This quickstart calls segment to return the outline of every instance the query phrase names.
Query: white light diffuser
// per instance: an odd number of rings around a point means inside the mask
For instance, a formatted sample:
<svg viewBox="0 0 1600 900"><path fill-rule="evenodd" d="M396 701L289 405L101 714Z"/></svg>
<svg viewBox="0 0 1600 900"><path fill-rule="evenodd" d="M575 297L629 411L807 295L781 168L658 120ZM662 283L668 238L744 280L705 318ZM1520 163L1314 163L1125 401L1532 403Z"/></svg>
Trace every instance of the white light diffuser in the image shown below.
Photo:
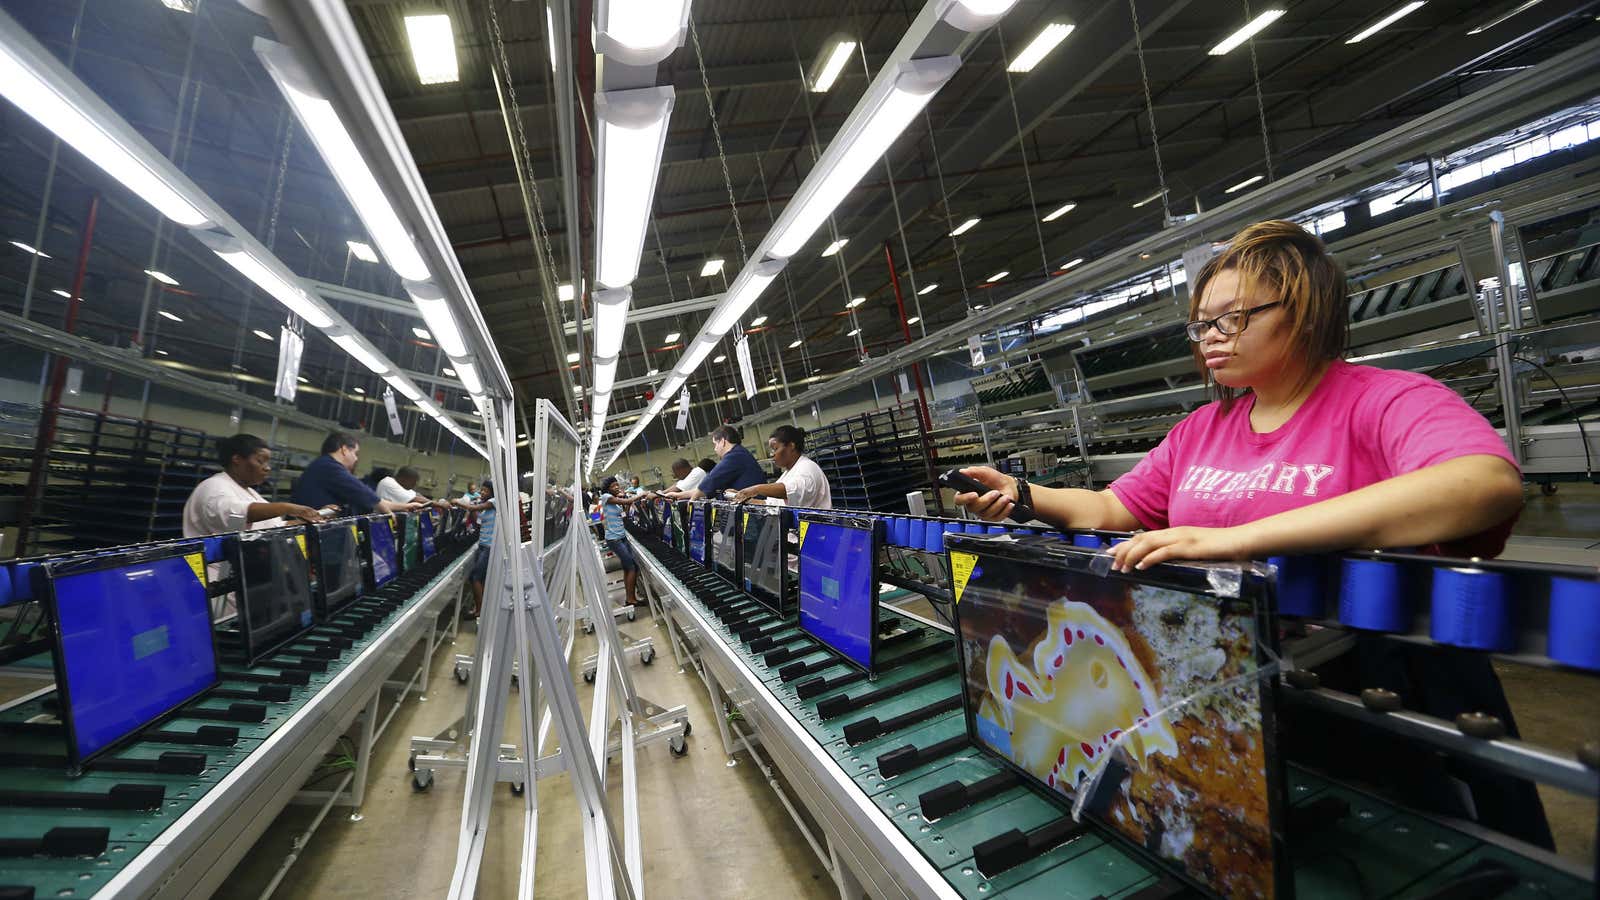
<svg viewBox="0 0 1600 900"><path fill-rule="evenodd" d="M741 271L725 295L724 299L705 326L705 333L714 338L721 338L755 302L766 288L782 270L785 260L765 260Z"/></svg>
<svg viewBox="0 0 1600 900"><path fill-rule="evenodd" d="M575 297L575 292L572 283L562 283L557 285L558 301L572 301Z"/></svg>
<svg viewBox="0 0 1600 900"><path fill-rule="evenodd" d="M950 232L950 236L955 237L963 235L981 222L979 217L973 217L966 220Z"/></svg>
<svg viewBox="0 0 1600 900"><path fill-rule="evenodd" d="M62 298L70 300L72 296L68 291L61 289L54 289L51 293Z"/></svg>
<svg viewBox="0 0 1600 900"><path fill-rule="evenodd" d="M1362 41L1395 22L1425 5L1424 0L1415 0L1403 5L1360 31L1345 41L1346 44L1354 44Z"/></svg>
<svg viewBox="0 0 1600 900"><path fill-rule="evenodd" d="M594 13L595 51L603 55L612 55L631 65L642 66L657 63L683 43L689 12L689 0L598 0Z"/></svg>
<svg viewBox="0 0 1600 900"><path fill-rule="evenodd" d="M191 232L198 241L214 252L225 262L312 327L326 329L334 324L334 318L306 292L270 265L250 254L239 240L212 232L195 230ZM165 282L167 277L152 271L151 276Z"/></svg>
<svg viewBox="0 0 1600 900"><path fill-rule="evenodd" d="M911 325L919 323L921 320L921 316L913 316L906 320L906 325Z"/></svg>
<svg viewBox="0 0 1600 900"><path fill-rule="evenodd" d="M456 374L455 370L449 367L441 367L441 373L447 377L455 378Z"/></svg>
<svg viewBox="0 0 1600 900"><path fill-rule="evenodd" d="M271 334L260 329L253 329L252 333L261 339L270 342L275 340L275 337Z"/></svg>
<svg viewBox="0 0 1600 900"><path fill-rule="evenodd" d="M1041 218L1045 223L1052 222L1075 209L1078 204L1075 202L1067 202Z"/></svg>
<svg viewBox="0 0 1600 900"><path fill-rule="evenodd" d="M353 241L347 241L347 246L350 253L363 262L372 263L378 263L379 259L376 253L370 245L363 242Z"/></svg>
<svg viewBox="0 0 1600 900"><path fill-rule="evenodd" d="M1006 278L1009 274L1009 270L1002 270L991 275L985 279L985 283L994 283Z"/></svg>
<svg viewBox="0 0 1600 900"><path fill-rule="evenodd" d="M1476 35L1494 27L1538 4L1542 0L1526 0L1524 2L1492 20L1471 29L1466 33L1469 35Z"/></svg>
<svg viewBox="0 0 1600 900"><path fill-rule="evenodd" d="M390 267L406 281L426 281L431 275L410 235L380 187L337 112L316 88L315 82L294 57L291 48L258 36L253 43L254 50L295 113L300 124L308 134Z"/></svg>
<svg viewBox="0 0 1600 900"><path fill-rule="evenodd" d="M442 14L405 16L404 20L413 60L421 84L427 85L459 82L459 70L451 20L448 15Z"/></svg>
<svg viewBox="0 0 1600 900"><path fill-rule="evenodd" d="M116 180L176 223L193 227L205 224L209 220L176 189L136 157L135 153L159 154L133 132L115 135L96 122L115 119L115 114L79 84L76 78L47 50L38 44L23 28L8 20L8 26L0 29L0 94Z"/></svg>
<svg viewBox="0 0 1600 900"><path fill-rule="evenodd" d="M1283 9L1273 8L1262 11L1248 23L1210 49L1207 54L1214 56L1224 55L1236 48L1286 14Z"/></svg>
<svg viewBox="0 0 1600 900"><path fill-rule="evenodd" d="M790 349L795 349L799 348L802 344L802 340L797 339L789 344L788 347Z"/></svg>
<svg viewBox="0 0 1600 900"><path fill-rule="evenodd" d="M599 291L594 294L593 340L594 344L592 355L598 358L615 358L619 352L625 333L625 322L632 295L631 288L623 288Z"/></svg>
<svg viewBox="0 0 1600 900"><path fill-rule="evenodd" d="M1007 13L1015 4L1017 0L956 0L944 14L945 20L953 26L969 32L979 31L992 25Z"/></svg>
<svg viewBox="0 0 1600 900"><path fill-rule="evenodd" d="M831 242L820 255L825 258L835 256L848 242L849 238L841 238Z"/></svg>
<svg viewBox="0 0 1600 900"><path fill-rule="evenodd" d="M1232 194L1250 186L1264 179L1265 175L1257 174L1224 190L1224 194Z"/></svg>
<svg viewBox="0 0 1600 900"><path fill-rule="evenodd" d="M431 340L433 335L423 327L413 327L412 330L413 334L419 339L424 340Z"/></svg>
<svg viewBox="0 0 1600 900"><path fill-rule="evenodd" d="M46 259L53 259L51 255L37 249L23 242L12 240L10 244L27 253Z"/></svg>
<svg viewBox="0 0 1600 900"><path fill-rule="evenodd" d="M924 287L917 292L918 296L921 296L929 294L935 291L940 286L936 283L932 283Z"/></svg>
<svg viewBox="0 0 1600 900"><path fill-rule="evenodd" d="M857 47L857 42L850 40L839 40L834 45L812 79L811 92L826 93L832 86Z"/></svg>
<svg viewBox="0 0 1600 900"><path fill-rule="evenodd" d="M681 332L672 332L665 336L664 343L669 345L681 339Z"/></svg>
<svg viewBox="0 0 1600 900"><path fill-rule="evenodd" d="M721 336L705 336L698 338L685 353L674 370L675 375L687 378L714 349Z"/></svg>
<svg viewBox="0 0 1600 900"><path fill-rule="evenodd" d="M363 343L357 336L350 334L330 335L331 340L358 362L374 373L381 375L386 373L390 370L390 366Z"/></svg>
<svg viewBox="0 0 1600 900"><path fill-rule="evenodd" d="M580 354L576 352L569 352L566 356L566 361L569 363L574 363L578 362L580 358Z"/></svg>
<svg viewBox="0 0 1600 900"><path fill-rule="evenodd" d="M1157 192L1141 200L1131 204L1131 208L1137 209L1147 205L1161 198L1166 191L1157 191Z"/></svg>
<svg viewBox="0 0 1600 900"><path fill-rule="evenodd" d="M399 393L414 402L421 398L421 392L404 377L396 375L384 375L383 379L388 383Z"/></svg>
<svg viewBox="0 0 1600 900"><path fill-rule="evenodd" d="M593 384L595 393L609 393L614 383L617 364L617 359L613 358L601 360L597 359L595 364Z"/></svg>
<svg viewBox="0 0 1600 900"><path fill-rule="evenodd" d="M668 122L675 95L671 87L655 87L595 94L595 113L598 127L597 248L597 279L603 286L615 288L627 285L636 278L650 210L652 206Z"/></svg>
<svg viewBox="0 0 1600 900"><path fill-rule="evenodd" d="M1052 22L1045 25L1039 32L1008 65L1007 70L1014 73L1028 73L1073 31L1075 26L1069 23Z"/></svg>
<svg viewBox="0 0 1600 900"><path fill-rule="evenodd" d="M430 282L419 283L406 281L403 286L421 314L434 341L447 356L458 357L467 355L467 349L461 333L449 308L449 304L438 287Z"/></svg>
<svg viewBox="0 0 1600 900"><path fill-rule="evenodd" d="M159 310L158 313L163 317L175 322L182 322L185 320L175 314L165 310Z"/></svg>
<svg viewBox="0 0 1600 900"><path fill-rule="evenodd" d="M722 272L725 265L725 260L721 258L715 258L706 260L699 273L700 277L710 277Z"/></svg>
<svg viewBox="0 0 1600 900"><path fill-rule="evenodd" d="M749 327L756 328L765 324L768 320L768 316L762 315L750 320Z"/></svg>
<svg viewBox="0 0 1600 900"><path fill-rule="evenodd" d="M457 376L464 387L470 395L480 395L484 393L482 382L473 363L457 361L455 367Z"/></svg>
<svg viewBox="0 0 1600 900"><path fill-rule="evenodd" d="M164 284L171 286L178 286L179 282L170 276L158 270L148 269L143 270L146 275Z"/></svg>
<svg viewBox="0 0 1600 900"><path fill-rule="evenodd" d="M846 303L846 309L852 309L863 305L866 301L866 297L854 297Z"/></svg>
<svg viewBox="0 0 1600 900"><path fill-rule="evenodd" d="M1085 261L1082 257L1078 257L1064 263L1061 268L1063 271L1068 270L1081 264Z"/></svg>
<svg viewBox="0 0 1600 900"><path fill-rule="evenodd" d="M727 358L725 354L720 354L711 360L713 364L720 364L726 362Z"/></svg>
<svg viewBox="0 0 1600 900"><path fill-rule="evenodd" d="M366 392L364 388L359 386L356 386L352 388L354 393L360 395L364 395Z"/></svg>
<svg viewBox="0 0 1600 900"><path fill-rule="evenodd" d="M861 332L860 327L853 329L847 333L847 336L858 336Z"/></svg>
<svg viewBox="0 0 1600 900"><path fill-rule="evenodd" d="M876 78L777 220L772 230L770 254L784 259L794 256L874 164L960 66L960 57L948 56L904 61L891 76Z"/></svg>

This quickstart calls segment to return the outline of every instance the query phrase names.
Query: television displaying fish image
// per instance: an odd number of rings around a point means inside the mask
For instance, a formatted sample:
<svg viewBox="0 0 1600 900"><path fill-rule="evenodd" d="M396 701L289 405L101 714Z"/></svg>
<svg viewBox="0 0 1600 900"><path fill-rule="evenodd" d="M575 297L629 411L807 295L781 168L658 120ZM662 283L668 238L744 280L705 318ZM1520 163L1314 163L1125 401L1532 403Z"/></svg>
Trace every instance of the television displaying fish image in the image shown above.
<svg viewBox="0 0 1600 900"><path fill-rule="evenodd" d="M828 646L848 661L871 673L877 644L878 602L877 533L873 519L866 517L832 516L801 514L799 521L799 624L802 630Z"/></svg>
<svg viewBox="0 0 1600 900"><path fill-rule="evenodd" d="M690 519L688 529L688 553L691 559L703 565L707 565L707 518L709 507L708 503L695 501L690 503Z"/></svg>
<svg viewBox="0 0 1600 900"><path fill-rule="evenodd" d="M780 615L786 615L792 611L789 574L786 564L786 547L783 530L784 512L783 508L749 505L741 515L742 524L741 553L743 587L747 594Z"/></svg>
<svg viewBox="0 0 1600 900"><path fill-rule="evenodd" d="M1067 808L1080 801L1087 815L1199 887L1224 897L1270 897L1288 893L1276 825L1283 813L1282 774L1272 734L1271 682L1260 674L1263 635L1272 636L1266 581L1247 575L1240 597L1217 597L1200 567L1161 565L1136 577L1091 572L1092 553L1045 538L951 537L949 547L966 720L970 738Z"/></svg>
<svg viewBox="0 0 1600 900"><path fill-rule="evenodd" d="M732 504L714 503L711 533L713 571L730 584L740 587L739 574L739 516L740 508Z"/></svg>

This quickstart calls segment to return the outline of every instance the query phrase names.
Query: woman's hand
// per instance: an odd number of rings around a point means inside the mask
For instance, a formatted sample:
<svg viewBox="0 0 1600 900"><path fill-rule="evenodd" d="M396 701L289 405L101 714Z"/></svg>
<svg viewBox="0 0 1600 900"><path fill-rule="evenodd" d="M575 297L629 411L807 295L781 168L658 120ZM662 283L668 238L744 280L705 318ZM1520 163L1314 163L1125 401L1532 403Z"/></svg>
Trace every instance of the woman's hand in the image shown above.
<svg viewBox="0 0 1600 900"><path fill-rule="evenodd" d="M968 492L955 494L954 501L981 519L989 521L1001 521L1009 515L1017 499L1015 481L1013 477L1000 472L993 468L980 466L964 468L960 472L992 489L984 493Z"/></svg>
<svg viewBox="0 0 1600 900"><path fill-rule="evenodd" d="M1242 560L1251 558L1252 549L1243 530L1238 528L1177 527L1137 534L1127 541L1112 548L1114 571L1126 572L1145 569L1158 563L1175 560Z"/></svg>

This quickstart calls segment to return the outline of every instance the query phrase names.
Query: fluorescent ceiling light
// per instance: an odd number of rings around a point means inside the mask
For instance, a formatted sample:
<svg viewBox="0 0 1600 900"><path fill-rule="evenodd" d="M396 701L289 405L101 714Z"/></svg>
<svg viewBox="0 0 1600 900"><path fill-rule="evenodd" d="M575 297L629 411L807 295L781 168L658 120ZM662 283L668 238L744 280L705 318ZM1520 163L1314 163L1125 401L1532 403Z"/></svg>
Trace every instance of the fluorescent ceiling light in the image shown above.
<svg viewBox="0 0 1600 900"><path fill-rule="evenodd" d="M1165 191L1158 191L1146 198L1132 204L1130 208L1137 209L1149 204L1160 198L1164 195Z"/></svg>
<svg viewBox="0 0 1600 900"><path fill-rule="evenodd" d="M444 376L453 378L456 377L456 371L449 367L442 367L441 371Z"/></svg>
<svg viewBox="0 0 1600 900"><path fill-rule="evenodd" d="M848 242L849 238L840 238L830 243L820 255L825 258L833 256L839 252Z"/></svg>
<svg viewBox="0 0 1600 900"><path fill-rule="evenodd" d="M950 236L955 237L962 235L969 231L980 222L980 218L976 217L972 217L965 221L950 232Z"/></svg>
<svg viewBox="0 0 1600 900"><path fill-rule="evenodd" d="M304 376L297 376L297 381L301 383L307 384L311 383L309 379ZM166 355L165 351L156 351L162 355Z"/></svg>
<svg viewBox="0 0 1600 900"><path fill-rule="evenodd" d="M382 378L398 392L414 402L421 398L421 392L403 377L396 375L386 375Z"/></svg>
<svg viewBox="0 0 1600 900"><path fill-rule="evenodd" d="M20 241L10 241L11 245L16 247L25 252L46 259L52 259L52 256L29 245Z"/></svg>
<svg viewBox="0 0 1600 900"><path fill-rule="evenodd" d="M256 53L276 83L354 208L388 265L406 281L427 281L430 273L408 231L387 199L335 109L314 87L315 81L299 64L290 48L258 36L253 44Z"/></svg>
<svg viewBox="0 0 1600 900"><path fill-rule="evenodd" d="M414 335L421 340L431 340L432 338L431 333L424 328L420 327L413 327L412 330Z"/></svg>
<svg viewBox="0 0 1600 900"><path fill-rule="evenodd" d="M1267 27L1285 14L1284 9L1272 8L1263 11L1248 23L1210 49L1207 54L1214 56L1224 55L1237 47Z"/></svg>
<svg viewBox="0 0 1600 900"><path fill-rule="evenodd" d="M389 371L390 367L388 363L366 347L356 336L349 334L331 335L331 340L358 362L376 374L382 375Z"/></svg>
<svg viewBox="0 0 1600 900"><path fill-rule="evenodd" d="M1403 17L1415 11L1426 4L1421 0L1415 0L1403 5L1346 40L1345 44L1355 44L1364 40Z"/></svg>
<svg viewBox="0 0 1600 900"><path fill-rule="evenodd" d="M937 282L924 287L917 292L918 297L929 294L935 291L938 287Z"/></svg>
<svg viewBox="0 0 1600 900"><path fill-rule="evenodd" d="M447 356L458 357L468 355L465 342L450 310L448 302L436 285L429 282L405 282L404 287L421 314L434 341Z"/></svg>
<svg viewBox="0 0 1600 900"><path fill-rule="evenodd" d="M372 263L379 263L379 258L371 246L363 242L353 241L347 241L347 246L350 253L363 262Z"/></svg>
<svg viewBox="0 0 1600 900"><path fill-rule="evenodd" d="M659 369L655 368L651 368L646 372L646 377L651 377L659 374Z"/></svg>
<svg viewBox="0 0 1600 900"><path fill-rule="evenodd" d="M597 394L609 394L614 383L617 363L615 358L603 360L597 360L594 369L594 389Z"/></svg>
<svg viewBox="0 0 1600 900"><path fill-rule="evenodd" d="M627 285L636 278L649 215L653 202L669 116L676 96L670 87L654 87L596 94L595 114L598 125L597 252L597 280L604 286L614 288Z"/></svg>
<svg viewBox="0 0 1600 900"><path fill-rule="evenodd" d="M1076 208L1077 202L1067 202L1046 215L1042 219L1043 222L1051 222L1070 212Z"/></svg>
<svg viewBox="0 0 1600 900"><path fill-rule="evenodd" d="M812 80L811 91L819 93L825 93L831 88L857 46L857 42L850 40L839 40L833 47Z"/></svg>
<svg viewBox="0 0 1600 900"><path fill-rule="evenodd" d="M916 324L921 321L921 316L913 316L906 320L906 325L911 325Z"/></svg>
<svg viewBox="0 0 1600 900"><path fill-rule="evenodd" d="M1265 175L1257 174L1249 178L1226 189L1224 194L1229 194L1237 192L1264 179Z"/></svg>
<svg viewBox="0 0 1600 900"><path fill-rule="evenodd" d="M762 315L750 320L749 327L754 328L764 325L768 320L768 316Z"/></svg>
<svg viewBox="0 0 1600 900"><path fill-rule="evenodd" d="M770 234L770 254L783 259L793 257L883 154L960 66L960 58L950 56L906 61L895 70L880 73L780 215Z"/></svg>
<svg viewBox="0 0 1600 900"><path fill-rule="evenodd" d="M795 349L799 348L802 344L802 340L798 339L789 344L788 347L790 349Z"/></svg>
<svg viewBox="0 0 1600 900"><path fill-rule="evenodd" d="M700 272L700 277L710 277L722 272L725 265L725 260L721 258L713 258L705 261Z"/></svg>
<svg viewBox="0 0 1600 900"><path fill-rule="evenodd" d="M711 360L713 364L720 364L726 361L727 358L725 354L720 354Z"/></svg>
<svg viewBox="0 0 1600 900"><path fill-rule="evenodd" d="M974 32L984 29L992 25L1008 12L1017 0L957 0L944 11L944 19L950 24L965 31Z"/></svg>
<svg viewBox="0 0 1600 900"><path fill-rule="evenodd" d="M269 342L275 340L273 335L261 329L253 329L252 333L261 339Z"/></svg>
<svg viewBox="0 0 1600 900"><path fill-rule="evenodd" d="M1492 20L1467 31L1468 35L1475 35L1488 30L1537 5L1542 0L1527 0Z"/></svg>
<svg viewBox="0 0 1600 900"><path fill-rule="evenodd" d="M594 20L597 53L618 55L634 66L659 62L681 44L689 11L689 0L600 0L595 9Z"/></svg>
<svg viewBox="0 0 1600 900"><path fill-rule="evenodd" d="M363 395L366 393L364 387L356 386L352 389L355 394Z"/></svg>
<svg viewBox="0 0 1600 900"><path fill-rule="evenodd" d="M72 296L68 291L61 289L54 289L52 293L62 298L70 300Z"/></svg>
<svg viewBox="0 0 1600 900"><path fill-rule="evenodd" d="M1006 278L1009 274L1009 270L1002 270L989 276L985 281L987 283L994 283Z"/></svg>
<svg viewBox="0 0 1600 900"><path fill-rule="evenodd" d="M295 283L288 280L271 266L251 254L239 239L197 230L191 232L197 240L217 254L221 259L274 299L315 328L326 329L334 324L333 317ZM152 277L167 281L161 273L151 272Z"/></svg>
<svg viewBox="0 0 1600 900"><path fill-rule="evenodd" d="M720 336L703 336L697 338L681 359L674 371L674 375L687 378L712 351L720 339Z"/></svg>
<svg viewBox="0 0 1600 900"><path fill-rule="evenodd" d="M161 0L162 5L171 10L187 13L193 13L195 0Z"/></svg>
<svg viewBox="0 0 1600 900"><path fill-rule="evenodd" d="M0 42L0 94L116 180L176 223L192 227L207 224L208 218L134 154L141 152L157 153L130 129L122 136L113 136L95 122L111 111L96 99L83 100L87 90L46 50L24 33L9 33Z"/></svg>
<svg viewBox="0 0 1600 900"><path fill-rule="evenodd" d="M981 310L987 307L983 304L978 304L973 306L973 311Z"/></svg>
<svg viewBox="0 0 1600 900"><path fill-rule="evenodd" d="M847 309L859 307L866 302L866 297L856 297L847 302L846 307Z"/></svg>
<svg viewBox="0 0 1600 900"><path fill-rule="evenodd" d="M625 320L631 300L631 288L625 288L598 291L594 295L593 337L594 345L593 356L600 358L615 358L620 351L625 333Z"/></svg>
<svg viewBox="0 0 1600 900"><path fill-rule="evenodd" d="M847 336L856 336L860 334L861 330L858 326L858 328L853 329L847 333Z"/></svg>
<svg viewBox="0 0 1600 900"><path fill-rule="evenodd" d="M558 300L563 301L572 301L575 297L575 292L572 283L562 283L557 285Z"/></svg>
<svg viewBox="0 0 1600 900"><path fill-rule="evenodd" d="M575 352L569 352L566 356L566 361L569 363L575 363L579 361L580 357L579 353Z"/></svg>
<svg viewBox="0 0 1600 900"><path fill-rule="evenodd" d="M669 345L681 339L681 333L676 331L666 335L663 342Z"/></svg>
<svg viewBox="0 0 1600 900"><path fill-rule="evenodd" d="M1081 256L1068 261L1061 265L1061 270L1064 271L1073 268L1081 264L1085 261Z"/></svg>
<svg viewBox="0 0 1600 900"><path fill-rule="evenodd" d="M1008 71L1016 73L1030 72L1037 64L1074 30L1074 25L1069 23L1053 22L1045 25L1041 30L1008 65Z"/></svg>
<svg viewBox="0 0 1600 900"><path fill-rule="evenodd" d="M147 269L143 272L150 277L164 284L171 286L178 286L179 282L170 276L160 271L151 269Z"/></svg>
<svg viewBox="0 0 1600 900"><path fill-rule="evenodd" d="M460 381L470 395L480 395L484 393L482 383L473 363L457 362L455 367Z"/></svg>
<svg viewBox="0 0 1600 900"><path fill-rule="evenodd" d="M164 350L157 349L155 352L157 355L166 356L170 356L169 352Z"/></svg>
<svg viewBox="0 0 1600 900"><path fill-rule="evenodd" d="M442 14L405 16L404 20L413 60L420 83L425 85L459 82L459 70L451 20L448 15Z"/></svg>
<svg viewBox="0 0 1600 900"><path fill-rule="evenodd" d="M725 394L731 395L736 393L736 388L730 387L725 392Z"/></svg>
<svg viewBox="0 0 1600 900"><path fill-rule="evenodd" d="M785 260L767 260L752 266L748 266L739 273L716 311L704 327L704 332L715 338L721 338L754 303L760 295L782 270Z"/></svg>
<svg viewBox="0 0 1600 900"><path fill-rule="evenodd" d="M184 320L180 317L166 310L159 310L159 315L172 321L177 322L183 322Z"/></svg>

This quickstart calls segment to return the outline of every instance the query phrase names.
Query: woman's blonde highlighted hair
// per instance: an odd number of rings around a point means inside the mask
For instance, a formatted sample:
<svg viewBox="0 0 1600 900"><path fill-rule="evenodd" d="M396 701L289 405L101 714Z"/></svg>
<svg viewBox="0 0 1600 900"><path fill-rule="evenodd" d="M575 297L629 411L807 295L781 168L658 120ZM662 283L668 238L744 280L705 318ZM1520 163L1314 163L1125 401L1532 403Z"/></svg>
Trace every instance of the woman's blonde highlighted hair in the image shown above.
<svg viewBox="0 0 1600 900"><path fill-rule="evenodd" d="M1191 283L1189 321L1197 319L1201 300L1210 281L1223 271L1235 271L1248 294L1239 301L1245 308L1279 301L1288 320L1294 354L1309 363L1303 379L1309 380L1321 364L1343 356L1348 340L1347 280L1342 267L1331 255L1321 240L1294 222L1271 220L1249 225L1234 236L1226 250L1206 263ZM1200 343L1192 345L1192 352L1203 379L1212 395L1221 401L1224 414L1243 391L1216 383L1205 363Z"/></svg>

